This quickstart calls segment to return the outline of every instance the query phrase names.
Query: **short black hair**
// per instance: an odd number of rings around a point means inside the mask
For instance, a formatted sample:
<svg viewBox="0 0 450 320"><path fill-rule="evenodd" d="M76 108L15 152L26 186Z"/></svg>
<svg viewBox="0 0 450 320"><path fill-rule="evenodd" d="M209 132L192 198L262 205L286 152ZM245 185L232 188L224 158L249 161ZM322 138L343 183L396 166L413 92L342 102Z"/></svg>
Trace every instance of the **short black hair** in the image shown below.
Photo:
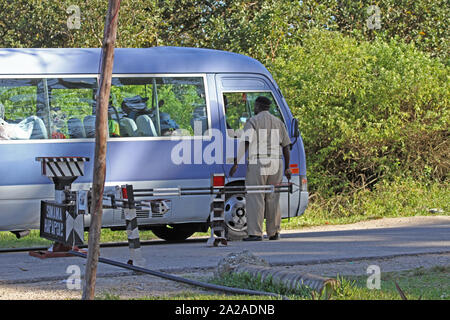
<svg viewBox="0 0 450 320"><path fill-rule="evenodd" d="M269 110L272 103L272 101L268 98L263 96L259 96L256 100L255 103L255 107L257 103L259 105L261 109L265 110Z"/></svg>

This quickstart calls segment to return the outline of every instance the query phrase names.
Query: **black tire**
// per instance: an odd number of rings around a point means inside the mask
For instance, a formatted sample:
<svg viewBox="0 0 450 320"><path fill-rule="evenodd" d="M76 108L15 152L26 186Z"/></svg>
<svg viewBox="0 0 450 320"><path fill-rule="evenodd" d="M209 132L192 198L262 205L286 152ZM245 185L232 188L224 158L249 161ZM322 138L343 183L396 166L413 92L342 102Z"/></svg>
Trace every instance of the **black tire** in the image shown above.
<svg viewBox="0 0 450 320"><path fill-rule="evenodd" d="M179 224L181 225L175 225L153 226L149 229L158 237L164 240L172 242L177 242L185 240L191 236L198 230L198 226Z"/></svg>

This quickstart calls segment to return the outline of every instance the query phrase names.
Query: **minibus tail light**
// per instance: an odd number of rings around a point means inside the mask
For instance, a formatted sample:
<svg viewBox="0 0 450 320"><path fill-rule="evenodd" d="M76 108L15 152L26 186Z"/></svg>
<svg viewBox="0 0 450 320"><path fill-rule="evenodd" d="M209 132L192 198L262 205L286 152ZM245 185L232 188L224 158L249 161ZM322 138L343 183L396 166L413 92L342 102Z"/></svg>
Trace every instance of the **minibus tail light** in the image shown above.
<svg viewBox="0 0 450 320"><path fill-rule="evenodd" d="M123 199L128 199L127 190L127 188L125 187L120 188L122 189L122 195Z"/></svg>
<svg viewBox="0 0 450 320"><path fill-rule="evenodd" d="M290 169L293 175L294 174L299 174L299 171L298 164L290 164Z"/></svg>
<svg viewBox="0 0 450 320"><path fill-rule="evenodd" d="M224 187L225 183L225 175L223 174L214 174L212 178L212 183L213 187Z"/></svg>

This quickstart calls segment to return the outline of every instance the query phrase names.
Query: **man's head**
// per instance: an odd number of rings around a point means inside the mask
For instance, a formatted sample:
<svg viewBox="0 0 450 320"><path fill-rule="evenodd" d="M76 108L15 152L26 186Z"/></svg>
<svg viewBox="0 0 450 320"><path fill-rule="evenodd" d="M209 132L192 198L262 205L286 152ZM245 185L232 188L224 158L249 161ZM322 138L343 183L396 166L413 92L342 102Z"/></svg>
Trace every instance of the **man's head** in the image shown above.
<svg viewBox="0 0 450 320"><path fill-rule="evenodd" d="M271 101L269 98L262 96L260 96L256 99L255 104L255 114L257 114L262 111L268 111L270 108L272 102Z"/></svg>

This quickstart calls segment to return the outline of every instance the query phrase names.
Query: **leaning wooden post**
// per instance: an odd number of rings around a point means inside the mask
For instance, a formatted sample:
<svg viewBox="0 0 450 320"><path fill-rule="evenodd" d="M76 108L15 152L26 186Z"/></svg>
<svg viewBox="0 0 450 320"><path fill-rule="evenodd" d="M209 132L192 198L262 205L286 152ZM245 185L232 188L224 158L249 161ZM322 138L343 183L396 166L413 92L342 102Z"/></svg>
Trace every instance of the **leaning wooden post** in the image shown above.
<svg viewBox="0 0 450 320"><path fill-rule="evenodd" d="M106 171L106 155L108 131L108 107L111 84L114 55L114 49L116 38L120 0L109 0L108 11L105 22L103 43L101 57L101 69L96 107L96 119L95 150L94 167L92 191L91 218L91 222L89 230L88 251L85 275L85 280L82 299L86 299L93 300L95 291L96 276L100 246L100 237L102 221L102 202Z"/></svg>

